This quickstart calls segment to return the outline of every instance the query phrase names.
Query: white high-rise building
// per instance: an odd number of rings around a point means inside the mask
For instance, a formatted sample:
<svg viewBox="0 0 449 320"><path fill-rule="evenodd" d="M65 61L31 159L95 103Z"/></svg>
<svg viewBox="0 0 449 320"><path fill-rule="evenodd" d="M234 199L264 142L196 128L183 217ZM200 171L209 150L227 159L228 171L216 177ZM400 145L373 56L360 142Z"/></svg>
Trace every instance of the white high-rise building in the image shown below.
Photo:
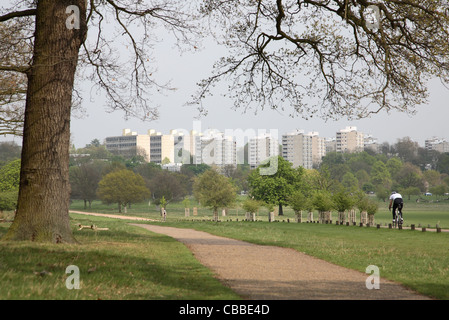
<svg viewBox="0 0 449 320"><path fill-rule="evenodd" d="M265 134L249 139L248 146L248 161L251 169L255 169L265 160L271 157L279 155L279 143L277 137L273 137L270 133L265 133Z"/></svg>
<svg viewBox="0 0 449 320"><path fill-rule="evenodd" d="M303 130L298 130L282 136L282 157L286 160L292 163L295 168L300 166L309 169L313 168L313 165L317 165L321 163L322 157L326 156L326 143L325 139L320 137L318 132L310 132L306 135Z"/></svg>
<svg viewBox="0 0 449 320"><path fill-rule="evenodd" d="M319 136L319 132L310 132L305 136L307 136L310 142L311 148L310 152L309 159L311 158L311 163L305 168L312 168L314 164L315 165L319 165L322 161L322 159L326 154L326 139L322 137Z"/></svg>
<svg viewBox="0 0 449 320"><path fill-rule="evenodd" d="M379 151L379 146L377 138L375 138L371 135L365 135L364 138L364 149L367 150L371 150L378 154Z"/></svg>
<svg viewBox="0 0 449 320"><path fill-rule="evenodd" d="M146 161L150 161L150 137L147 135L139 135L135 132L133 132L129 129L123 129L121 136L107 137L105 140L105 145L107 150L112 153L118 155L132 156L139 155L143 156Z"/></svg>
<svg viewBox="0 0 449 320"><path fill-rule="evenodd" d="M204 163L210 165L216 165L222 167L229 165L237 165L236 154L236 143L232 136L226 136L222 133L215 130L209 130L209 131L201 135L196 136L195 141L196 141L195 152L195 163L198 164Z"/></svg>
<svg viewBox="0 0 449 320"><path fill-rule="evenodd" d="M336 133L336 152L360 152L364 150L364 133L357 131L357 127L350 126L341 130Z"/></svg>
<svg viewBox="0 0 449 320"><path fill-rule="evenodd" d="M431 137L433 138L426 139L425 142L425 146L426 150L430 150L439 151L437 152L445 153L449 152L449 142L448 142L444 139L443 139L436 137Z"/></svg>
<svg viewBox="0 0 449 320"><path fill-rule="evenodd" d="M128 129L124 129L121 136L105 138L106 149L115 154L131 156L136 155L144 155L146 161L160 164L165 161L171 164L187 164L191 163L190 156L195 154L195 140L193 135L175 130L171 130L169 134L163 134L153 129L148 130L147 134L140 135Z"/></svg>

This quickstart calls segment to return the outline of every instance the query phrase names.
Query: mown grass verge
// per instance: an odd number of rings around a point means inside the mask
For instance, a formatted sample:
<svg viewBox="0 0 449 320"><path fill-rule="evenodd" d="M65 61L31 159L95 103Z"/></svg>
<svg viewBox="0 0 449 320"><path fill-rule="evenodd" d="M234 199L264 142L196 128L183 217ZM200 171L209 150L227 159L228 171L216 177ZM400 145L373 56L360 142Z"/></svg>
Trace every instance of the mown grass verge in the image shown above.
<svg viewBox="0 0 449 320"><path fill-rule="evenodd" d="M149 232L141 228L130 226L126 221L94 217L89 217L72 214L72 222L78 245L40 244L28 242L10 242L0 241L0 300L12 299L17 300L49 299L54 300L69 300L74 299L85 300L138 300L142 299L155 300L203 300L240 299L228 288L223 286L206 267L202 266L185 246L169 237ZM66 280L72 273L66 273L66 268L70 265L76 265L80 271L80 290L66 288ZM109 228L107 231L77 230L78 223L85 225L95 224L100 227ZM0 239L10 224L0 222Z"/></svg>

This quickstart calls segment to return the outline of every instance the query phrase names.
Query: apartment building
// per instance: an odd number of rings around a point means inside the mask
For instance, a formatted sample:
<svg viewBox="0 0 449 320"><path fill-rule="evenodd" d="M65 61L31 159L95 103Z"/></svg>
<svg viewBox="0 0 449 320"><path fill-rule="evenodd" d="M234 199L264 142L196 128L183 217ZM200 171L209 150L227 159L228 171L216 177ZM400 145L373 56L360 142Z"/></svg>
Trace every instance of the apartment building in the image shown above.
<svg viewBox="0 0 449 320"><path fill-rule="evenodd" d="M148 135L150 139L150 162L157 163L161 164L164 159L167 158L170 160L170 155L173 148L171 138L153 129L148 130Z"/></svg>
<svg viewBox="0 0 449 320"><path fill-rule="evenodd" d="M128 129L123 129L122 136L110 137L105 138L105 143L107 150L114 154L128 156L143 155L146 161L160 164L165 160L172 164L181 163L191 163L190 157L194 152L194 142L189 134L185 134L176 130L171 130L169 134L163 134L152 129L148 130L147 134L141 135Z"/></svg>
<svg viewBox="0 0 449 320"><path fill-rule="evenodd" d="M336 138L334 137L330 137L332 138L326 138L325 142L326 152L326 153L335 152L336 152Z"/></svg>
<svg viewBox="0 0 449 320"><path fill-rule="evenodd" d="M364 150L370 150L376 153L378 153L380 149L380 146L377 139L371 135L365 135L364 138Z"/></svg>
<svg viewBox="0 0 449 320"><path fill-rule="evenodd" d="M319 132L309 132L307 135L310 141L309 143L311 147L311 157L312 161L311 162L307 168L311 168L314 166L312 165L317 165L321 164L322 160L322 159L326 154L326 139L322 137L319 136Z"/></svg>
<svg viewBox="0 0 449 320"><path fill-rule="evenodd" d="M429 150L437 151L443 153L448 153L449 151L449 142L448 142L444 139L436 137L431 137L433 138L426 139L425 142L425 149L431 151Z"/></svg>
<svg viewBox="0 0 449 320"><path fill-rule="evenodd" d="M108 137L105 140L105 145L107 150L112 153L118 155L130 156L137 155L142 155L146 161L150 161L150 137L147 135L139 135L135 132L133 132L129 129L124 129L122 132L122 136Z"/></svg>
<svg viewBox="0 0 449 320"><path fill-rule="evenodd" d="M192 135L192 137L195 141L195 148L194 163L199 164L204 163L204 164L221 166L222 167L228 165L237 165L236 150L236 143L232 136L226 136L222 133L215 130L209 130L203 134Z"/></svg>
<svg viewBox="0 0 449 320"><path fill-rule="evenodd" d="M312 132L305 134L303 130L298 130L282 136L282 157L286 160L292 163L295 168L300 166L310 170L315 165L320 165L322 157L324 157L326 153L326 143L325 139L320 137L318 132Z"/></svg>
<svg viewBox="0 0 449 320"><path fill-rule="evenodd" d="M265 160L273 156L279 156L279 145L278 138L271 135L272 134L267 133L250 139L249 138L248 147L248 161L251 169L255 169Z"/></svg>
<svg viewBox="0 0 449 320"><path fill-rule="evenodd" d="M176 130L170 130L170 133L165 135L155 131L156 130L149 130L148 134L150 137L150 162L161 163L165 160L172 164L188 164L192 163L192 158L195 154L195 137L192 131L187 134L184 132Z"/></svg>
<svg viewBox="0 0 449 320"><path fill-rule="evenodd" d="M336 152L360 152L364 150L364 133L357 131L357 127L350 126L341 130L336 133Z"/></svg>

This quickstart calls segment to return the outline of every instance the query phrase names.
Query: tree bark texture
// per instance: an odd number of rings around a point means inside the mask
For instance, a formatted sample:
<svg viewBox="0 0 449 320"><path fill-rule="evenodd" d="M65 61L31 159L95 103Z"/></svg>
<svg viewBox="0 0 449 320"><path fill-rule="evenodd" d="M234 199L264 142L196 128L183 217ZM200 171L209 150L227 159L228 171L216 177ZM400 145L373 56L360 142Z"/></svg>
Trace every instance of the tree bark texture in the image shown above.
<svg viewBox="0 0 449 320"><path fill-rule="evenodd" d="M68 214L70 189L69 176L70 121L73 85L78 59L79 50L87 32L86 21L86 0L39 0L37 5L34 52L32 66L28 74L28 86L25 115L18 210L13 223L5 236L6 240L24 240L59 243L70 243L75 241L73 235ZM66 22L70 15L66 10L70 5L75 5L79 10L79 28L68 28Z"/></svg>

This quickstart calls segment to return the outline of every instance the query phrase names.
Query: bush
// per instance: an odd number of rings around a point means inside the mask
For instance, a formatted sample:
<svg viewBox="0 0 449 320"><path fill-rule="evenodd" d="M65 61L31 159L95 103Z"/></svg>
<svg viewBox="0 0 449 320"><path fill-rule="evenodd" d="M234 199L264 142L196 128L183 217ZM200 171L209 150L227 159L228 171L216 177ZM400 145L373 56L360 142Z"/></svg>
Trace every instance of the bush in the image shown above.
<svg viewBox="0 0 449 320"><path fill-rule="evenodd" d="M368 204L366 210L369 216L370 215L374 215L378 210L379 206L378 202L368 199Z"/></svg>
<svg viewBox="0 0 449 320"><path fill-rule="evenodd" d="M242 208L247 212L252 213L256 213L259 208L261 205L260 201L259 201L252 199L246 199L242 204Z"/></svg>
<svg viewBox="0 0 449 320"><path fill-rule="evenodd" d="M312 201L313 205L315 209L321 212L331 211L334 208L334 204L331 197L330 193L329 193L325 191L317 191L314 195Z"/></svg>
<svg viewBox="0 0 449 320"><path fill-rule="evenodd" d="M302 191L298 190L297 189L289 198L289 203L290 207L294 210L294 212L298 214L300 212L304 210L311 211L313 210L313 205L309 198L304 195Z"/></svg>
<svg viewBox="0 0 449 320"><path fill-rule="evenodd" d="M338 191L340 192L335 193L332 197L332 199L334 203L335 209L339 212L344 212L352 208L354 204L354 200L352 199L351 195L343 190Z"/></svg>

